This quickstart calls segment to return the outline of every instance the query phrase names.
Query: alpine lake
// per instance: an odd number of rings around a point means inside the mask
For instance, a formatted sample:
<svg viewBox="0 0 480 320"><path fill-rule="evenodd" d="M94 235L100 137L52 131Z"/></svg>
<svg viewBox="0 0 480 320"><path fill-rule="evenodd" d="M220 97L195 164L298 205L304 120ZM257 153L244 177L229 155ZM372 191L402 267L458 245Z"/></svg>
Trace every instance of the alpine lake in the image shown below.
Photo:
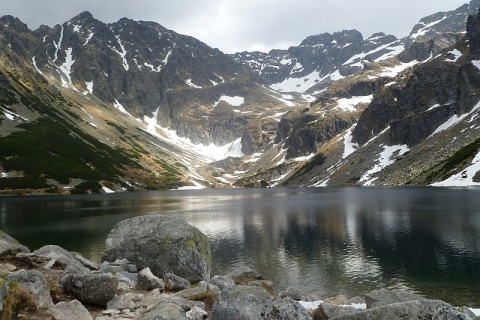
<svg viewBox="0 0 480 320"><path fill-rule="evenodd" d="M432 299L440 299L457 306L480 307L480 188L386 187L353 187L349 188L293 188L202 190L126 193L73 196L32 196L0 198L0 228L32 250L47 244L56 244L68 250L80 252L87 258L99 262L108 233L119 221L137 216L158 213L183 219L199 229L209 237L213 256L213 274L225 274L237 266L245 265L258 271L266 279L272 280L279 291L291 286L306 294L327 297L344 294L350 297L364 294L379 288L406 288Z"/></svg>

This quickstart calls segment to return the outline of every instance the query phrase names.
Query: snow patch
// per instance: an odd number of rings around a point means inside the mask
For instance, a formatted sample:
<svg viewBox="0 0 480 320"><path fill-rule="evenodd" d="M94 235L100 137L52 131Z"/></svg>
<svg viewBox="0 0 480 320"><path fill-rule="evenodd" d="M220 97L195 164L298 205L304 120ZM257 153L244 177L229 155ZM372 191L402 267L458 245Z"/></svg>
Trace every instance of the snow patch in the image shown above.
<svg viewBox="0 0 480 320"><path fill-rule="evenodd" d="M345 78L343 75L341 75L339 70L336 70L334 73L330 74L330 77L332 81L335 81Z"/></svg>
<svg viewBox="0 0 480 320"><path fill-rule="evenodd" d="M243 97L237 96L228 96L224 95L220 97L220 98L215 104L215 106L219 104L222 100L235 107L239 107L244 104L245 99Z"/></svg>
<svg viewBox="0 0 480 320"><path fill-rule="evenodd" d="M403 63L396 66L383 69L383 72L379 76L390 77L392 78L396 76L401 72L419 63L417 60L415 60L408 63Z"/></svg>
<svg viewBox="0 0 480 320"><path fill-rule="evenodd" d="M93 94L93 81L89 82L85 82L87 89L88 90L84 92L84 95L87 95L88 93Z"/></svg>
<svg viewBox="0 0 480 320"><path fill-rule="evenodd" d="M325 77L321 78L318 71L314 71L306 76L298 78L291 77L286 79L282 82L277 83L270 85L270 88L276 91L281 92L297 92L302 93L304 92L316 84L324 80L330 76L330 74L326 75Z"/></svg>
<svg viewBox="0 0 480 320"><path fill-rule="evenodd" d="M129 65L127 60L126 57L127 52L125 48L120 39L120 36L115 36L119 45L120 45L121 51L113 47L109 47L122 58L123 62L122 61L124 69L128 71L129 69Z"/></svg>
<svg viewBox="0 0 480 320"><path fill-rule="evenodd" d="M480 171L480 152L478 152L475 157L472 161L470 165L461 172L458 173L441 182L433 183L432 186L480 186L480 182L474 182L473 179L476 174Z"/></svg>
<svg viewBox="0 0 480 320"><path fill-rule="evenodd" d="M401 156L410 150L406 145L396 145L392 146L384 146L384 150L380 153L376 161L377 163L373 168L364 173L359 182L364 182L364 186L368 186L377 179L375 178L371 179L372 176L395 162L396 158Z"/></svg>
<svg viewBox="0 0 480 320"><path fill-rule="evenodd" d="M471 111L460 116L456 114L454 115L444 123L437 128L430 136L430 137L438 133L446 130L457 124L464 119L470 115L474 113L479 109L480 109L480 101Z"/></svg>
<svg viewBox="0 0 480 320"><path fill-rule="evenodd" d="M123 105L118 102L117 99L113 99L115 100L114 107L121 111L123 113L130 115L123 106Z"/></svg>
<svg viewBox="0 0 480 320"><path fill-rule="evenodd" d="M476 309L477 308L469 308L475 315L476 316L480 316L480 308Z"/></svg>
<svg viewBox="0 0 480 320"><path fill-rule="evenodd" d="M70 46L66 51L66 56L65 61L59 68L61 77L62 85L63 87L67 88L69 84L72 85L71 74L71 70L73 63L74 65L75 60L73 60L72 52L73 50Z"/></svg>
<svg viewBox="0 0 480 320"><path fill-rule="evenodd" d="M453 62L457 62L459 58L463 56L463 55L459 50L455 49L453 50L448 52L448 54L449 54L453 55L453 59L447 58L446 60Z"/></svg>
<svg viewBox="0 0 480 320"><path fill-rule="evenodd" d="M356 107L359 104L369 103L373 100L373 95L368 95L370 96L354 96L351 98L345 98L337 99L337 101L338 105L333 109L338 109L349 112L353 112L357 110Z"/></svg>
<svg viewBox="0 0 480 320"><path fill-rule="evenodd" d="M194 144L190 139L181 137L177 135L176 131L166 128L160 127L157 123L157 119L159 108L153 113L153 118L144 117L144 122L146 123L148 132L162 140L171 143L171 144L198 154L208 162L218 161L230 157L243 157L241 138L239 138L232 142L221 146L216 146L213 144L208 145L200 144ZM158 135L157 129L161 130L165 135Z"/></svg>
<svg viewBox="0 0 480 320"><path fill-rule="evenodd" d="M193 88L201 89L203 87L194 84L193 82L192 84L192 79L190 79L192 78L188 79L185 81L187 85L188 85Z"/></svg>
<svg viewBox="0 0 480 320"><path fill-rule="evenodd" d="M344 152L342 158L343 160L351 154L355 152L358 147L358 144L356 143L352 143L353 135L353 129L354 129L356 125L355 125L348 129L344 137Z"/></svg>
<svg viewBox="0 0 480 320"><path fill-rule="evenodd" d="M116 193L111 189L110 189L107 187L103 186L102 188L105 193Z"/></svg>
<svg viewBox="0 0 480 320"><path fill-rule="evenodd" d="M426 34L432 26L433 26L439 23L447 18L447 16L446 16L442 18L426 25L422 28L417 31L413 34L412 34L408 37L415 39Z"/></svg>
<svg viewBox="0 0 480 320"><path fill-rule="evenodd" d="M33 55L32 59L32 63L35 68L37 71L38 72L43 76L44 76L44 75L41 70L37 67L35 55L34 57Z"/></svg>
<svg viewBox="0 0 480 320"><path fill-rule="evenodd" d="M206 188L197 182L192 180L190 181L193 185L194 183L194 186L186 186L180 187L177 189L174 190L184 190L182 191L191 190L199 190L204 189Z"/></svg>
<svg viewBox="0 0 480 320"><path fill-rule="evenodd" d="M427 112L435 109L441 106L440 104L436 104L432 106L428 109L427 108Z"/></svg>
<svg viewBox="0 0 480 320"><path fill-rule="evenodd" d="M472 64L480 70L480 60L472 60Z"/></svg>
<svg viewBox="0 0 480 320"><path fill-rule="evenodd" d="M63 26L61 26L61 30L60 37L58 43L53 40L52 39L55 48L56 50L54 56L54 58L52 62L55 63L58 58L58 51L60 50L62 41L63 41L63 34L64 30Z"/></svg>
<svg viewBox="0 0 480 320"><path fill-rule="evenodd" d="M89 31L89 35L88 35L86 40L84 44L82 45L85 46L86 46L93 37L94 35L95 34L91 31Z"/></svg>

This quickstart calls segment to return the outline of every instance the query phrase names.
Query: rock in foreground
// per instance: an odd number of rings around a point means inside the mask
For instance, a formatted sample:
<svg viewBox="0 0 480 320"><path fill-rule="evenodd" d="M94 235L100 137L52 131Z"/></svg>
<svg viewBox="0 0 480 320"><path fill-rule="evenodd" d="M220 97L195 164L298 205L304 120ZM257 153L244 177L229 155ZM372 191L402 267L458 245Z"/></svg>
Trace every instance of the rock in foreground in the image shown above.
<svg viewBox="0 0 480 320"><path fill-rule="evenodd" d="M122 221L114 227L107 238L105 251L102 255L102 261L112 261L125 258L142 269L149 267L154 275L163 278L166 273L171 273L187 279L192 282L196 282L209 279L211 267L211 255L207 237L196 228L182 220L162 215L147 215Z"/></svg>

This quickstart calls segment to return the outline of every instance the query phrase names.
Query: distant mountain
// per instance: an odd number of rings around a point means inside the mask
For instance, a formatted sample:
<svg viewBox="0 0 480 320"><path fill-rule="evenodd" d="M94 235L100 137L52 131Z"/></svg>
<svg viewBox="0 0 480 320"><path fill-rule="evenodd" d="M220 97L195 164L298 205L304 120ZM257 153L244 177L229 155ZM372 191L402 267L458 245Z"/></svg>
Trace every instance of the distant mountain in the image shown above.
<svg viewBox="0 0 480 320"><path fill-rule="evenodd" d="M167 29L156 23L123 19L111 24L102 23L86 11L56 27L42 26L33 31L11 15L0 17L0 193L71 193L209 187L303 185L428 184L446 180L459 174L472 184L478 180L475 169L469 169L478 149L476 132L478 92L476 19L470 18L465 34L467 15L477 12L480 0L475 1L449 12L435 14L421 20L404 40L379 32L366 39L355 29L309 36L299 46L267 53L249 52L227 55L195 39Z"/></svg>

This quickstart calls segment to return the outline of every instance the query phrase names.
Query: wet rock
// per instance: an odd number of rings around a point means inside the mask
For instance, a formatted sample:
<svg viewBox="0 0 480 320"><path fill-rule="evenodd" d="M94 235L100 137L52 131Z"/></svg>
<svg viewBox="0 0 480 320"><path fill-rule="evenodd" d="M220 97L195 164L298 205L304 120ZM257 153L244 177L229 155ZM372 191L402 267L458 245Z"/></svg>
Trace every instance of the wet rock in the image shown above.
<svg viewBox="0 0 480 320"><path fill-rule="evenodd" d="M113 261L120 258L125 258L143 269L149 267L154 275L162 277L167 273L171 273L187 279L192 282L196 282L209 279L211 267L211 255L207 237L196 228L179 219L162 215L147 215L125 220L117 224L110 233L106 241L106 248L102 256L102 261Z"/></svg>
<svg viewBox="0 0 480 320"><path fill-rule="evenodd" d="M413 319L424 319L447 320L451 319L466 320L471 318L465 314L461 313L455 308L445 302L433 300L419 300L415 301L402 302L385 305L380 306L350 314L338 316L333 319L338 320L351 320L384 319L394 320Z"/></svg>
<svg viewBox="0 0 480 320"><path fill-rule="evenodd" d="M240 266L228 274L234 281L236 284L243 283L257 279L261 279L261 275L256 271L252 269L245 266Z"/></svg>
<svg viewBox="0 0 480 320"><path fill-rule="evenodd" d="M27 248L28 247L21 245L18 241L1 230L0 231L0 256L9 255L14 255L18 253L27 253L31 251Z"/></svg>
<svg viewBox="0 0 480 320"><path fill-rule="evenodd" d="M286 289L280 294L280 297L284 298L289 297L297 301L302 300L302 296L300 291L297 289L290 287Z"/></svg>
<svg viewBox="0 0 480 320"><path fill-rule="evenodd" d="M365 298L367 309L384 305L400 302L404 302L424 299L424 298L416 294L409 292L405 290L398 289L392 290L383 289L379 289L371 292L365 296Z"/></svg>
<svg viewBox="0 0 480 320"><path fill-rule="evenodd" d="M143 290L152 291L150 290L157 289L164 290L164 284L163 280L157 277L151 272L150 268L145 268L138 273L138 287Z"/></svg>
<svg viewBox="0 0 480 320"><path fill-rule="evenodd" d="M276 299L263 288L255 286L236 285L228 287L221 292L218 303L213 310L211 316L211 320L230 319L234 320L239 319L277 319L280 314L285 317L284 319L310 319L305 309L297 302L289 298L283 299Z"/></svg>
<svg viewBox="0 0 480 320"><path fill-rule="evenodd" d="M78 320L93 320L93 318L86 308L77 300L74 300L70 302L60 302L55 305L47 310L46 313L51 316L55 320L69 320L73 319Z"/></svg>
<svg viewBox="0 0 480 320"><path fill-rule="evenodd" d="M50 294L50 287L48 282L44 274L39 271L35 270L21 270L10 274L7 278L8 280L16 283L28 290L32 296L36 303L38 307L47 308L53 307L53 303L52 298Z"/></svg>

